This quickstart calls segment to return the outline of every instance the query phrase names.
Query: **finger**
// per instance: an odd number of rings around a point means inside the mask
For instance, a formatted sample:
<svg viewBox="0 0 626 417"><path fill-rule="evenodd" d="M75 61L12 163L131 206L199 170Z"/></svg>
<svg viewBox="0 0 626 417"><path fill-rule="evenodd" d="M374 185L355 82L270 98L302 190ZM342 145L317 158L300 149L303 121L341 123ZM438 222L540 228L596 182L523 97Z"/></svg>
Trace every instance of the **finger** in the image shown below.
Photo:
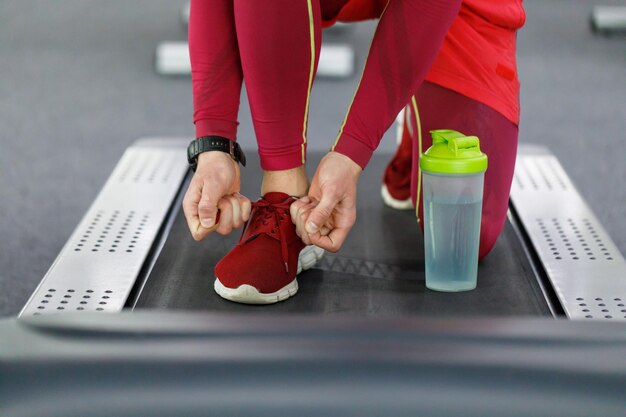
<svg viewBox="0 0 626 417"><path fill-rule="evenodd" d="M326 224L329 220L339 200L339 199L334 193L326 192L322 197L319 203L311 213L306 223L306 230L310 235L319 232L320 227Z"/></svg>
<svg viewBox="0 0 626 417"><path fill-rule="evenodd" d="M205 239L208 235L214 231L216 227L215 226L212 228L208 229L203 227L198 221L196 229L192 231L192 235L195 241L201 241Z"/></svg>
<svg viewBox="0 0 626 417"><path fill-rule="evenodd" d="M239 203L241 211L241 218L243 222L245 222L249 220L251 212L251 203L249 199L241 194L237 192L233 194L237 199Z"/></svg>
<svg viewBox="0 0 626 417"><path fill-rule="evenodd" d="M221 186L220 186L214 182L210 182L205 180L202 185L201 197L197 207L201 225L206 228L212 228L217 222L217 215L218 203L225 193Z"/></svg>
<svg viewBox="0 0 626 417"><path fill-rule="evenodd" d="M194 239L198 241L204 239L210 232L203 228L201 226L198 214L198 206L201 196L201 187L200 183L196 181L192 181L188 188L183 201L183 210L188 227Z"/></svg>
<svg viewBox="0 0 626 417"><path fill-rule="evenodd" d="M194 218L199 222L198 215L198 204L200 200L201 196L201 189L192 181L189 186L185 194L182 205L184 214L189 226L190 230L196 227L192 227Z"/></svg>
<svg viewBox="0 0 626 417"><path fill-rule="evenodd" d="M313 207L309 205L301 208L297 211L296 220L296 232L301 238L303 242L308 245L312 243L309 235L305 228L306 221L309 217Z"/></svg>
<svg viewBox="0 0 626 417"><path fill-rule="evenodd" d="M232 228L236 228L240 227L243 223L241 216L241 207L238 199L234 195L230 195L225 197L229 200L232 207Z"/></svg>
<svg viewBox="0 0 626 417"><path fill-rule="evenodd" d="M231 201L228 197L222 197L218 202L218 206L220 214L220 217L215 230L222 235L227 235L231 233L233 226L233 207Z"/></svg>
<svg viewBox="0 0 626 417"><path fill-rule="evenodd" d="M320 228L319 233L320 235L324 236L328 235L331 231L332 229L326 225L324 225Z"/></svg>
<svg viewBox="0 0 626 417"><path fill-rule="evenodd" d="M298 215L298 211L307 204L307 203L302 200L303 199L298 199L293 202L290 206L290 216L291 214L292 223L296 224Z"/></svg>
<svg viewBox="0 0 626 417"><path fill-rule="evenodd" d="M347 236L350 229L342 228L335 228L327 235L323 235L319 233L310 236L311 242L315 245L324 249L331 252L337 252L342 246Z"/></svg>
<svg viewBox="0 0 626 417"><path fill-rule="evenodd" d="M295 215L296 225L297 227L299 225L302 231L305 231L305 227L306 221L309 217L311 212L315 208L316 204L312 203L304 204L299 205L295 211Z"/></svg>
<svg viewBox="0 0 626 417"><path fill-rule="evenodd" d="M290 211L291 219L293 223L296 227L296 234L300 237L302 238L302 230L300 226L301 222L300 220L299 213L302 207L302 203L297 205L294 202L290 207Z"/></svg>

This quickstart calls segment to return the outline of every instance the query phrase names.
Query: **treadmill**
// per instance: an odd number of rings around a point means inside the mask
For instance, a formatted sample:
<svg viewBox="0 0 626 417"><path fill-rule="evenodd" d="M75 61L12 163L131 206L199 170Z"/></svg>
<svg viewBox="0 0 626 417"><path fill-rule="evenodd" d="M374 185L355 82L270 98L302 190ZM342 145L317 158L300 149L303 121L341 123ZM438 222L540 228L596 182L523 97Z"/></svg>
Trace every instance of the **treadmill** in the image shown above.
<svg viewBox="0 0 626 417"><path fill-rule="evenodd" d="M546 148L532 145L519 146L507 223L491 254L479 263L477 289L468 292L442 293L425 289L422 237L413 212L402 212L385 207L378 193L381 172L391 155L374 155L359 183L357 222L339 254L327 253L315 267L298 275L298 295L269 306L241 305L222 299L213 290L213 267L237 241L238 233L225 237L215 234L198 243L191 238L180 206L191 176L184 156L188 138L148 138L139 140L126 150L104 187L17 318L0 321L0 415L265 415L435 415L439 416L578 415L626 415L626 261L555 158ZM251 157L242 181L242 193L254 198L261 179L258 158ZM323 155L311 153L308 168L315 167Z"/></svg>

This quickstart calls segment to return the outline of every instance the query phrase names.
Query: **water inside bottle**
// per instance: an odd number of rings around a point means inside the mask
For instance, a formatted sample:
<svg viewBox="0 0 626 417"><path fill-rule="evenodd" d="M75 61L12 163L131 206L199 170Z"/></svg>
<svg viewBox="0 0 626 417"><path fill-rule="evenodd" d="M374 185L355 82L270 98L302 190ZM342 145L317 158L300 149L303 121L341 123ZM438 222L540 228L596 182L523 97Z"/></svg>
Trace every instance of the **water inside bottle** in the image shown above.
<svg viewBox="0 0 626 417"><path fill-rule="evenodd" d="M426 284L427 288L440 291L463 291L470 290L476 287L477 275L477 266L482 200L463 204L456 203L435 201L424 197L424 215Z"/></svg>

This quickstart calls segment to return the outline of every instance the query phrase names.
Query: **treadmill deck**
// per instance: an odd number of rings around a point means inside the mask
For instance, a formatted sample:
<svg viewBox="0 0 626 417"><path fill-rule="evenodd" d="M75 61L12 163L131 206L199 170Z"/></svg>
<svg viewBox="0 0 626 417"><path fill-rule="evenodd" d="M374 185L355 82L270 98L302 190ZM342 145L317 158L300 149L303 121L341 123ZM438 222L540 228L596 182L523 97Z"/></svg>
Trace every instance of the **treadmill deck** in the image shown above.
<svg viewBox="0 0 626 417"><path fill-rule="evenodd" d="M299 291L294 297L274 305L256 306L238 304L222 299L213 290L213 267L235 244L240 236L237 230L227 237L216 234L199 243L192 239L181 209L177 214L172 229L156 263L136 303L135 308L156 308L265 313L298 312L302 313L376 315L535 316L550 315L550 311L513 228L508 221L492 253L480 263L477 289L468 292L446 293L425 289L423 243L422 236L413 211L400 211L385 207L379 194L380 178L391 155L376 155L363 173L359 184L357 221L342 249L336 254L329 253L312 269L298 275ZM250 164L242 172L242 192L253 200L258 194L258 158L251 158ZM310 154L308 166L314 169L322 154Z"/></svg>

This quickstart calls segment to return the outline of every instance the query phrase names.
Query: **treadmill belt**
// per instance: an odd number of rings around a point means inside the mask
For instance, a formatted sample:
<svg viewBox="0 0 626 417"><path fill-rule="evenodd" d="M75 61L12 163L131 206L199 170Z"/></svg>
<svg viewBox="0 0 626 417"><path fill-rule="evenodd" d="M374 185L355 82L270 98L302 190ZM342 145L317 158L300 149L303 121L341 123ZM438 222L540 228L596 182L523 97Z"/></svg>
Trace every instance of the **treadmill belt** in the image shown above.
<svg viewBox="0 0 626 417"><path fill-rule="evenodd" d="M336 254L329 253L312 269L298 275L299 291L295 296L277 304L262 306L237 304L223 299L213 291L213 270L215 265L236 243L239 237L239 229L226 237L214 233L202 242L195 242L189 232L181 209L176 215L176 219L158 259L137 300L135 308L158 308L203 310L229 312L251 312L255 314L295 312L302 313L375 315L466 316L533 316L550 315L549 309L512 226L508 223L490 255L479 264L477 288L473 291L456 293L443 293L426 289L424 279L424 259L422 235L413 211L398 211L385 206L380 196L381 176L391 155L376 155L363 173L359 184L357 221L341 251ZM259 195L260 177L258 158L251 158L242 175L242 193L252 199ZM308 170L314 170L323 154L313 154L309 156Z"/></svg>

